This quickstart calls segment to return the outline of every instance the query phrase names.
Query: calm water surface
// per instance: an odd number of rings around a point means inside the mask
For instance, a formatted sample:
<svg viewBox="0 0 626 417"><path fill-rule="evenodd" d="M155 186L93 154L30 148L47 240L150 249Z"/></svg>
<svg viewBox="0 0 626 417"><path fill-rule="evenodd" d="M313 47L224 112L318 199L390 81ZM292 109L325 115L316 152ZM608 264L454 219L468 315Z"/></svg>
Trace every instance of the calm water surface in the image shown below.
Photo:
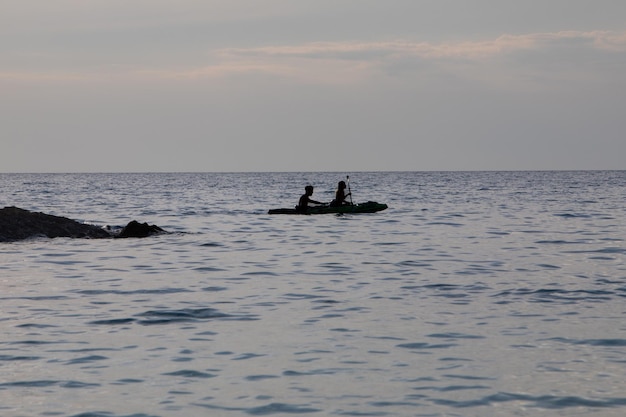
<svg viewBox="0 0 626 417"><path fill-rule="evenodd" d="M314 199L330 201L337 182L347 177L343 173L181 174L0 174L0 206L12 205L102 225L122 226L132 219L158 225L173 233L146 239L102 240L39 239L0 245L0 416L165 417L276 415L375 416L623 416L626 412L626 206L626 171L597 172L352 173L349 180L355 202L376 201L388 203L389 210L367 215L268 216L267 209L294 206L306 183L316 185Z"/></svg>

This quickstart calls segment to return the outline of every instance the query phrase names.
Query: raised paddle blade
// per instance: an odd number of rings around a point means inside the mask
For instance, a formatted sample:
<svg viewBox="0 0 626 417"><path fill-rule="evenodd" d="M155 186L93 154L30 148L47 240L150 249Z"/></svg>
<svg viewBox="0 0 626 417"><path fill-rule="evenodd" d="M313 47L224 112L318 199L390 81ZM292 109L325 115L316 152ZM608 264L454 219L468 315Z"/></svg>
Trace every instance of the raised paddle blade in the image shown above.
<svg viewBox="0 0 626 417"><path fill-rule="evenodd" d="M352 198L352 196L350 188L349 175L346 176L347 180L347 184L350 198L350 204L353 205L354 205Z"/></svg>

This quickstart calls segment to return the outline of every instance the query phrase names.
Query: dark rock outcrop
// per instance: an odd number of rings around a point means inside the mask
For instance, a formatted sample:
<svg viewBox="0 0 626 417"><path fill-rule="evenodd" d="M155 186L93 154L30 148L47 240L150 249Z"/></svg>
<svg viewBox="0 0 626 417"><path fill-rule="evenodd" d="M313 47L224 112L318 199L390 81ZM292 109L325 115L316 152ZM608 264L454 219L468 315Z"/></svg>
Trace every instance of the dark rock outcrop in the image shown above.
<svg viewBox="0 0 626 417"><path fill-rule="evenodd" d="M33 237L47 237L51 238L60 237L87 238L103 238L112 236L107 231L97 226L85 224L66 218L37 212L33 212L15 207L6 207L0 210L0 241L15 241Z"/></svg>
<svg viewBox="0 0 626 417"><path fill-rule="evenodd" d="M146 237L165 232L159 227L155 225L150 225L147 223L140 223L134 220L130 222L123 228L119 234L115 236L119 238L138 237Z"/></svg>
<svg viewBox="0 0 626 417"><path fill-rule="evenodd" d="M141 224L132 220L119 234L115 234L101 227L82 223L66 218L38 212L33 212L16 207L6 207L0 210L0 242L11 242L36 237L43 237L54 238L59 237L82 238L140 237L145 237L164 232L164 230L155 225Z"/></svg>

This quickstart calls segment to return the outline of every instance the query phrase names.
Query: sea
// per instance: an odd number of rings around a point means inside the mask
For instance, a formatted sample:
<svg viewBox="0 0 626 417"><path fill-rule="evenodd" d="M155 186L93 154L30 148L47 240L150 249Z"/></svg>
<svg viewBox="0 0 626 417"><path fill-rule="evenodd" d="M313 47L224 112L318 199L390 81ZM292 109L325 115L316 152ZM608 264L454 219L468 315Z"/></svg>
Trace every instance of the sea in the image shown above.
<svg viewBox="0 0 626 417"><path fill-rule="evenodd" d="M424 417L593 416L626 416L626 171L509 172L130 173L0 174L0 205L53 214L96 225L120 227L132 220L158 225L169 233L147 238L111 239L34 238L0 245L0 417L66 416L73 417L317 416L417 416ZM348 180L353 203L375 201L387 204L389 209L373 214L268 215L269 208L294 207L307 184L316 187L312 199L330 201L340 180Z"/></svg>

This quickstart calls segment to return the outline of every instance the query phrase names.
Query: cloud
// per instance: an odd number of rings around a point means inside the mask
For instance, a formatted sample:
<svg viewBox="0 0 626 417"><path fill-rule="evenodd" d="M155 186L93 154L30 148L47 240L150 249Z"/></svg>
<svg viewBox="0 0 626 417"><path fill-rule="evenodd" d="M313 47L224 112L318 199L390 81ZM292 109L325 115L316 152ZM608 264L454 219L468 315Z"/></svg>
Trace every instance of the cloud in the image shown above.
<svg viewBox="0 0 626 417"><path fill-rule="evenodd" d="M570 82L584 78L593 78L596 69L606 77L605 69L614 67L615 55L626 53L626 32L596 31L563 31L548 33L536 33L517 35L505 34L493 39L438 42L440 43L405 40L393 40L374 42L317 42L295 45L268 46L252 48L226 48L215 51L214 56L220 65L196 72L196 75L227 75L231 69L238 74L259 73L296 79L300 82L314 82L332 84L347 84L365 82L382 77L401 80L410 77L416 82L421 77L431 80L435 77L472 80L504 87L508 85L526 88L533 82L551 83L557 77ZM618 73L625 68L617 68L614 72Z"/></svg>
<svg viewBox="0 0 626 417"><path fill-rule="evenodd" d="M440 43L418 42L399 40L379 42L318 42L299 45L273 46L253 48L230 48L217 51L218 55L224 58L251 57L263 58L292 57L314 59L369 59L377 57L381 58L399 56L414 56L426 59L462 59L477 60L523 50L540 49L568 44L574 44L580 47L589 47L614 52L626 52L626 32L597 31L593 32L563 31L563 32L516 35L504 35L492 40L444 42Z"/></svg>
<svg viewBox="0 0 626 417"><path fill-rule="evenodd" d="M605 63L600 57L626 53L626 32L602 31L563 31L556 32L523 34L519 35L505 34L493 39L432 42L405 40L389 40L373 42L336 41L243 48L225 48L209 51L207 59L212 63L205 66L187 66L181 61L177 67L142 66L140 62L120 68L101 68L93 71L60 73L18 72L0 72L0 80L82 81L86 79L115 80L126 79L131 80L174 79L178 80L219 79L227 77L269 77L303 83L346 84L365 82L377 77L419 76L425 73L435 74L439 72L464 78L480 78L484 80L501 75L508 83L522 67L527 74L546 70L548 63L552 72L557 64L561 71L575 72L589 69L589 62L601 66Z"/></svg>
<svg viewBox="0 0 626 417"><path fill-rule="evenodd" d="M214 51L216 65L184 72L178 75L189 77L207 77L252 74L261 74L311 83L346 84L365 82L378 77L394 78L408 76L413 77L443 75L504 85L516 79L540 79L541 72L554 73L556 69L568 73L563 75L563 79L575 79L587 71L585 76L589 78L590 65L603 66L607 62L601 57L609 57L626 52L626 32L596 31L563 31L548 33L536 33L517 35L505 34L493 39L464 41L428 42L405 40L392 40L373 42L317 42L293 45L278 45L250 48L225 48Z"/></svg>

